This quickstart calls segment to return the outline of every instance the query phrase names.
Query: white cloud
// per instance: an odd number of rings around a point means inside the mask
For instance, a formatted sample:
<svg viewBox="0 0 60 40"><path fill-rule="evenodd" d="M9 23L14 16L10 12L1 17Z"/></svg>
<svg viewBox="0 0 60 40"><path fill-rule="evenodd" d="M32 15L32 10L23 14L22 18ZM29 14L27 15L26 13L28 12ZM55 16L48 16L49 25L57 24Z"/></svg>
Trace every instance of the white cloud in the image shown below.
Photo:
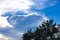
<svg viewBox="0 0 60 40"><path fill-rule="evenodd" d="M7 18L7 17L0 16L0 28L12 27L10 28L14 27L8 23Z"/></svg>
<svg viewBox="0 0 60 40"><path fill-rule="evenodd" d="M28 0L3 0L0 4L0 15L5 13L5 12L17 10L26 10L30 8L30 4L31 5L34 3Z"/></svg>
<svg viewBox="0 0 60 40"><path fill-rule="evenodd" d="M13 40L13 38L8 37L2 34L0 34L0 40Z"/></svg>

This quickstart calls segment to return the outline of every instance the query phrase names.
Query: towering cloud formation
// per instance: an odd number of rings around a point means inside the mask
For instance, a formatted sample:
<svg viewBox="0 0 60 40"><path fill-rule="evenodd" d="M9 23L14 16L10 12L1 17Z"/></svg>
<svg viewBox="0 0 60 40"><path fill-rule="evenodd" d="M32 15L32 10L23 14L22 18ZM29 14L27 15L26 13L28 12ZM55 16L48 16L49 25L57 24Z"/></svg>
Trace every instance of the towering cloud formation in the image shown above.
<svg viewBox="0 0 60 40"><path fill-rule="evenodd" d="M40 23L39 23L41 21L42 22L42 20L40 20L40 17L41 17L41 19L43 19L43 20L48 20L48 18L44 15L44 13L41 13L39 12L39 13L37 11L35 12L36 11L30 10L31 7L33 9L34 8L35 9L36 8L36 10L41 10L41 9L47 8L47 7L54 6L55 3L56 3L56 0L0 0L0 28L6 28L7 27L13 28L13 30L15 29L13 27L14 27L14 25L16 25L17 24L19 26L20 25L21 26L22 25L24 27L27 25L28 27L33 25L34 26L34 25L39 25ZM9 40L14 40L14 39L10 39L10 37L5 36L6 35L0 34L0 39L3 38L3 40L8 40L9 39ZM15 33L15 35L17 35L19 33L22 35L23 33L20 33L21 32L13 31L13 32L10 32L14 34ZM18 14L17 11L22 11ZM24 13L20 14L22 12ZM7 15L7 16L4 16L4 15ZM18 22L20 23L18 24ZM32 23L33 20L33 23ZM17 29L17 26L16 29ZM10 14L12 14L10 15ZM24 14L22 15L22 14ZM15 19L15 18L17 18ZM17 22L17 21L19 21ZM37 21L39 21L37 22ZM24 23L26 23L24 24ZM20 25L20 24L22 24ZM25 25L25 24L27 24ZM42 14L43 14L43 15ZM33 19L34 18L34 19ZM30 24L29 23L30 23ZM32 23L32 24L31 23ZM35 24L36 23L36 24ZM29 24L29 25L28 24ZM10 30L11 31L11 30ZM23 30L24 31L24 30ZM10 34L11 35L11 34ZM13 36L13 35L12 36ZM17 36L16 36L17 37Z"/></svg>

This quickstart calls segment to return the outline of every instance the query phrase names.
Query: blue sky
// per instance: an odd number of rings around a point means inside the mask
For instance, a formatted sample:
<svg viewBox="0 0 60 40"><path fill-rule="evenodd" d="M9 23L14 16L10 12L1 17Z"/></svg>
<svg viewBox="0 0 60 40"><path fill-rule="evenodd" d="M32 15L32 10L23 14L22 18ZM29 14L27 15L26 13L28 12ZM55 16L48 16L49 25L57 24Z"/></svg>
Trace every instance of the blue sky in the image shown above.
<svg viewBox="0 0 60 40"><path fill-rule="evenodd" d="M23 34L24 33L29 29L35 30L35 28L39 26L41 23L42 25L42 22L47 20L52 19L55 21L56 21L57 24L60 24L60 18L59 20L60 14L60 1L58 0L0 0L0 40L22 40L22 38L21 38Z"/></svg>
<svg viewBox="0 0 60 40"><path fill-rule="evenodd" d="M46 16L47 16L51 19L53 19L58 23L56 24L60 24L59 20L60 22L59 16L60 18L60 7L59 9L60 5L60 2L59 1L54 5L56 6L46 8L40 11L45 12Z"/></svg>

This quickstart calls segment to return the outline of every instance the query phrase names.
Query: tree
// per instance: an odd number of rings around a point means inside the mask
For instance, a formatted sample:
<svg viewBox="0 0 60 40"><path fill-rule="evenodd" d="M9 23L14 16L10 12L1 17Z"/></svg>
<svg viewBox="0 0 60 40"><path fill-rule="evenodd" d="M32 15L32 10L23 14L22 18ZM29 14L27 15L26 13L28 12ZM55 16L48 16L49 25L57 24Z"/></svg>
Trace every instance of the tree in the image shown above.
<svg viewBox="0 0 60 40"><path fill-rule="evenodd" d="M23 36L23 40L33 40L31 39L36 40L60 40L60 38L59 37L55 37L54 33L55 34L59 32L58 28L55 27L57 26L56 23L55 24L53 20L48 20L45 22L43 22L43 24L36 28L37 29L33 32L31 32L31 30L24 34ZM56 36L57 36L57 35L56 34Z"/></svg>
<svg viewBox="0 0 60 40"><path fill-rule="evenodd" d="M23 40L31 40L32 38L33 32L32 34L31 30L28 30L28 32L22 35L24 36L23 37L22 36Z"/></svg>

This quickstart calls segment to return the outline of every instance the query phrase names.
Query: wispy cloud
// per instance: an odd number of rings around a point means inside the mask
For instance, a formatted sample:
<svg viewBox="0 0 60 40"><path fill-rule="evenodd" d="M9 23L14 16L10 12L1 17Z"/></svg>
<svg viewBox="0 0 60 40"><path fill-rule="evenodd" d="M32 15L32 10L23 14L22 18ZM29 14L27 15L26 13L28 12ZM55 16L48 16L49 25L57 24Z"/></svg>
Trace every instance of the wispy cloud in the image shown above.
<svg viewBox="0 0 60 40"><path fill-rule="evenodd" d="M57 1L58 0L33 0L34 4L33 6L38 9L42 9L52 6L54 6Z"/></svg>

